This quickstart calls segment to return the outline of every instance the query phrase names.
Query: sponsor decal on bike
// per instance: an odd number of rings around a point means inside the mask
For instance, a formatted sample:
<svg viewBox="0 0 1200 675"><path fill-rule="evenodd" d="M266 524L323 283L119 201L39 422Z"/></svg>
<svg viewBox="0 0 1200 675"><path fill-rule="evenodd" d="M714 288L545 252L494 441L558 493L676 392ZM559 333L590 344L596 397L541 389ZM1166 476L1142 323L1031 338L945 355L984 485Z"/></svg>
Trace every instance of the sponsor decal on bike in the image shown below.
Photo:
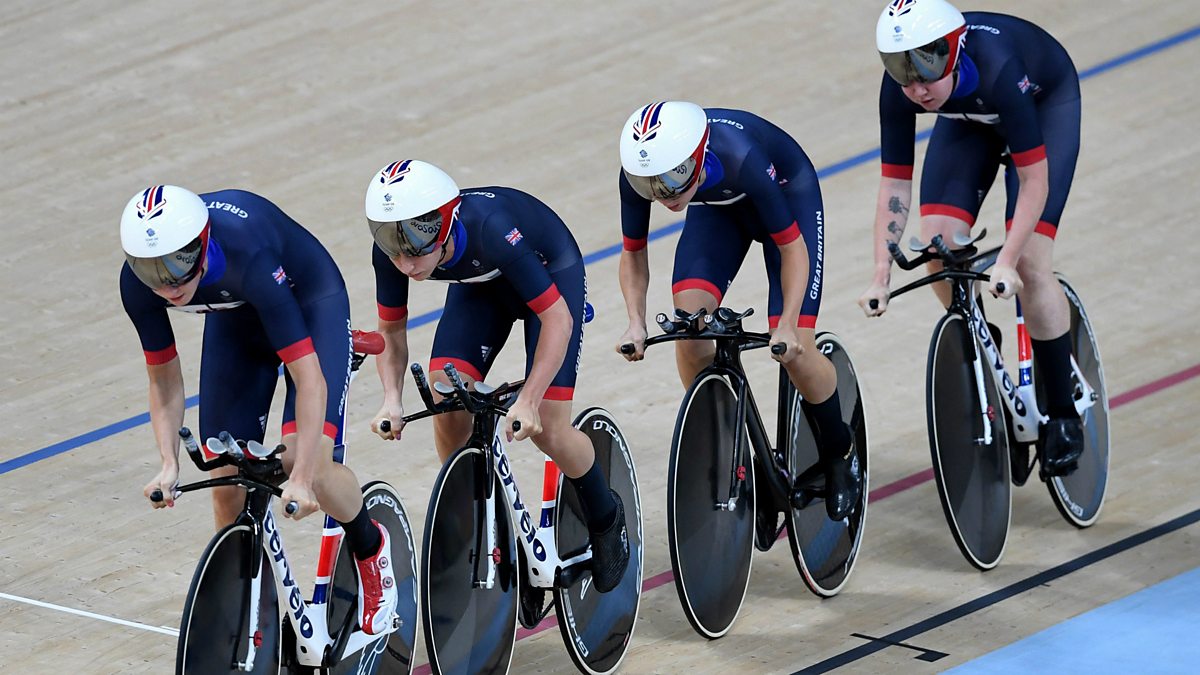
<svg viewBox="0 0 1200 675"><path fill-rule="evenodd" d="M493 456L497 461L497 471L507 491L512 497L512 506L519 515L519 525L522 535L531 546L534 557L540 562L545 562L547 558L546 549L536 535L529 512L522 500L507 459L501 448L499 437L494 437L492 443L491 451Z"/></svg>
<svg viewBox="0 0 1200 675"><path fill-rule="evenodd" d="M283 573L280 577L280 581L287 592L288 606L298 625L298 629L301 635L306 638L312 638L314 634L314 628L311 620L305 614L306 605L303 599L302 594L295 580L289 563L284 552L282 540L275 523L273 515L269 510L263 520L263 531L267 535L268 549L275 563L275 568L282 568Z"/></svg>
<svg viewBox="0 0 1200 675"><path fill-rule="evenodd" d="M991 357L993 369L1001 383L1003 392L1009 401L1017 416L1022 419L1028 416L1028 411L1023 400L1018 394L1016 387L1005 368L999 351L995 346L986 322L976 308L972 318L976 334L980 342Z"/></svg>

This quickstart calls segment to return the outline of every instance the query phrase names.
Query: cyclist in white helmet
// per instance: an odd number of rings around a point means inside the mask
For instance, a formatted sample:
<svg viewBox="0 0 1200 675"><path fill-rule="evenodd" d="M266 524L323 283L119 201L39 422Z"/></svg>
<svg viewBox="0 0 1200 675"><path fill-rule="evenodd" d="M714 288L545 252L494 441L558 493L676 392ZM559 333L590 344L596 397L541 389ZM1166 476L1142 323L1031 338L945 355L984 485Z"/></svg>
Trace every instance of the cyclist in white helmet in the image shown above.
<svg viewBox="0 0 1200 675"><path fill-rule="evenodd" d="M611 490L588 437L571 424L571 412L587 305L585 268L579 248L567 226L546 204L521 190L495 186L460 189L450 176L432 164L410 159L390 163L373 175L366 191L365 212L374 243L372 250L380 331L388 346L376 360L385 399L371 426L384 439L398 438L404 424L401 394L408 363L407 325L410 282L431 279L451 283L432 347L430 380L448 382L443 366L451 362L469 385L485 378L517 320L525 325L526 381L505 419L509 440L529 438L554 461L578 492L593 549L593 581L597 591L608 592L618 585L630 560L624 507L617 493ZM434 417L436 450L444 462L471 436L471 414L461 411ZM390 429L383 432L380 422L389 420Z"/></svg>
<svg viewBox="0 0 1200 675"><path fill-rule="evenodd" d="M1046 388L1049 420L1037 441L1044 474L1064 476L1075 469L1083 447L1083 427L1074 407L1068 303L1052 269L1053 246L1074 174L1080 143L1080 92L1077 72L1067 52L1049 33L1027 21L1000 13L961 12L944 0L893 0L881 14L876 27L876 44L885 67L880 94L882 176L877 200L873 281L858 301L868 316L878 316L887 309L891 262L886 243L900 241L911 206L916 114L938 114L926 154L920 190L921 238L926 241L939 234L950 243L955 234L968 234L1001 165L1005 167L1007 237L991 274L990 292L999 297L1019 296L1036 358ZM950 304L950 286L940 283L933 286L943 304Z"/></svg>
<svg viewBox="0 0 1200 675"><path fill-rule="evenodd" d="M862 477L850 430L842 420L835 368L815 346L815 326L821 298L824 251L824 211L816 170L800 146L786 132L759 116L741 110L704 108L689 102L669 101L638 107L623 126L620 139L621 172L619 177L623 246L620 264L620 283L630 323L615 348L633 344L634 350L625 357L634 362L644 358L649 267L646 249L651 205L656 200L675 212L686 210L685 225L676 249L672 285L674 307L689 313L717 308L754 242L762 244L769 284L768 317L774 343L786 345L786 351L777 357L803 397L803 405L814 426L829 493L825 503L829 517L839 521L850 514L862 495ZM676 341L677 370L685 387L714 359L715 347L710 341Z"/></svg>
<svg viewBox="0 0 1200 675"><path fill-rule="evenodd" d="M173 505L179 469L178 452L185 405L183 374L167 309L205 315L200 375L199 429L202 440L227 430L235 439L262 442L281 363L285 366L286 395L282 418L282 442L289 448L281 457L289 477L280 502L297 502L299 509L291 518L300 519L320 508L341 525L359 570L360 624L369 635L391 631L397 598L387 529L369 517L355 473L333 458L344 430L344 402L350 374L351 345L349 303L343 279L332 258L317 239L268 200L246 191L227 190L199 195L177 186L159 185L142 190L129 201L121 218L120 235L126 258L120 277L121 299L142 343L149 380L151 424L162 464L158 475L143 488L148 499L157 490L164 499L150 502L156 509ZM244 491L236 486L211 490L217 529L234 522L242 508ZM222 466L213 475L229 475L237 470Z"/></svg>

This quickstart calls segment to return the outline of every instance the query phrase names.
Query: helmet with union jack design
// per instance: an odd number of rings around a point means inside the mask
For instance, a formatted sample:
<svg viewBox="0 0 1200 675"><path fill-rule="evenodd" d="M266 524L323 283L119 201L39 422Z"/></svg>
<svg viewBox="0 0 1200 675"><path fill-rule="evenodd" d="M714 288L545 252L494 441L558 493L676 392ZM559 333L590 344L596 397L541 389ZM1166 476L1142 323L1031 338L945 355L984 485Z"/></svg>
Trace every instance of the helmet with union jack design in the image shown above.
<svg viewBox="0 0 1200 675"><path fill-rule="evenodd" d="M622 129L620 140L620 157L625 177L638 194L648 200L675 198L686 192L699 180L709 137L708 118L703 108L693 103L681 101L653 102L641 107L632 113Z"/></svg>
<svg viewBox="0 0 1200 675"><path fill-rule="evenodd" d="M887 71L900 85L906 86L915 82L928 83L937 81L953 73L958 62L965 35L965 19L960 11L944 0L892 0L882 12L876 26L877 48Z"/></svg>
<svg viewBox="0 0 1200 675"><path fill-rule="evenodd" d="M438 167L419 160L407 159L390 163L377 172L372 178L367 188L365 200L365 212L373 238L382 251L391 258L401 256L422 256L435 252L448 238L461 201L459 188L453 179Z"/></svg>
<svg viewBox="0 0 1200 675"><path fill-rule="evenodd" d="M210 223L207 205L198 195L186 189L171 185L155 185L135 194L126 205L121 218L120 235L127 262L137 278L152 289L182 286L197 277L202 271L209 241Z"/></svg>

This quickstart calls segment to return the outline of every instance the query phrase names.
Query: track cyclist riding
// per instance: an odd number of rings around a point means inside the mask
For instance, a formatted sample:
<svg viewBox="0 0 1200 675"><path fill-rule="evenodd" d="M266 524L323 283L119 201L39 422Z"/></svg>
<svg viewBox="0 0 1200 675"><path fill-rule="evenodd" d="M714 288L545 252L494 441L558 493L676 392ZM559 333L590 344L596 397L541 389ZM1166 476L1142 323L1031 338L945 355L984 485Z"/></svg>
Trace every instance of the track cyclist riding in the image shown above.
<svg viewBox="0 0 1200 675"><path fill-rule="evenodd" d="M938 114L926 155L920 192L921 240L930 242L939 233L945 242L966 241L999 166L1005 166L1007 236L992 271L989 291L998 298L1020 297L1036 360L1046 387L1048 421L1039 434L1038 449L1043 471L1050 476L1066 476L1076 469L1084 446L1082 425L1073 400L1069 306L1052 266L1053 246L1072 181L1080 144L1080 95L1077 71L1065 49L1043 29L1027 21L998 13L960 12L944 0L893 0L882 13L876 27L877 47L885 68L880 91L882 177L877 202L873 281L859 301L868 316L878 316L887 309L891 262L887 244L900 241L911 204L916 114ZM940 282L933 287L943 305L950 305L950 285ZM942 269L940 260L928 263L931 273Z"/></svg>
<svg viewBox="0 0 1200 675"><path fill-rule="evenodd" d="M825 502L830 519L841 520L851 513L862 492L862 474L853 449L851 432L843 421L834 366L816 347L815 330L823 280L824 212L815 168L795 140L772 123L747 111L712 108L707 110L686 101L653 102L634 111L622 129L620 140L621 172L619 180L623 242L619 279L630 322L616 347L630 362L644 359L649 264L646 249L651 204L657 200L674 212L687 211L685 225L676 249L672 288L674 307L686 315L715 312L753 242L762 243L769 283L768 309L773 345L784 346L771 356L781 363L802 396L805 414L813 421L828 491ZM714 359L715 347L711 341L676 341L678 373L685 387Z"/></svg>
<svg viewBox="0 0 1200 675"><path fill-rule="evenodd" d="M319 241L267 199L245 191L227 190L199 195L177 186L155 185L135 194L123 211L120 232L126 259L120 275L121 298L142 344L148 372L151 423L163 465L159 473L143 490L148 499L157 490L165 497L152 507L172 506L179 474L177 430L182 426L185 403L182 370L167 309L206 315L200 373L200 437L207 438L225 430L240 440L262 442L281 361L285 366L286 398L283 410L282 442L293 451L282 456L289 479L281 501L298 503L298 511L286 516L300 519L320 508L328 513L326 528L342 527L360 572L361 624L368 635L389 631L397 600L394 579L387 558L389 532L370 518L353 471L334 460L334 447L342 443L345 395L349 380L352 353L348 298L340 271ZM212 490L217 530L233 522L241 511L243 490L234 486ZM212 471L213 477L233 475L237 468L226 467Z"/></svg>
<svg viewBox="0 0 1200 675"><path fill-rule="evenodd" d="M410 280L435 279L451 283L433 344L430 368L432 381L449 386L442 366L450 362L469 384L484 380L516 320L524 321L527 363L525 385L504 420L508 440L529 438L556 463L578 491L593 548L593 577L597 591L608 592L621 580L630 555L622 500L611 491L588 438L571 424L571 412L586 305L586 284L583 260L575 240L561 219L539 199L513 188L490 186L463 190L440 168L418 160L403 160L388 164L373 175L366 191L365 210L372 237L380 331L388 345L376 361L384 392L384 402L372 426L385 439L398 438L404 425L401 393L408 362L407 307ZM443 463L470 438L472 427L471 414L459 411L434 417L436 448Z"/></svg>

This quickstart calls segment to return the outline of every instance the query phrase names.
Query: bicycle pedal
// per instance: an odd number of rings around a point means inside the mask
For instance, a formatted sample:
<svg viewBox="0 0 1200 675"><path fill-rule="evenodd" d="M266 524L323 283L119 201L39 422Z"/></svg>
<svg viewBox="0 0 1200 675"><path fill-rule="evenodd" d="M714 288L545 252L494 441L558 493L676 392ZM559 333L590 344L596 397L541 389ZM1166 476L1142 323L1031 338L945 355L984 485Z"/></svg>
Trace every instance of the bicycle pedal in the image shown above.
<svg viewBox="0 0 1200 675"><path fill-rule="evenodd" d="M823 486L820 487L812 486L799 487L792 490L789 496L789 501L794 509L803 510L817 500L823 500L825 496L825 491Z"/></svg>

